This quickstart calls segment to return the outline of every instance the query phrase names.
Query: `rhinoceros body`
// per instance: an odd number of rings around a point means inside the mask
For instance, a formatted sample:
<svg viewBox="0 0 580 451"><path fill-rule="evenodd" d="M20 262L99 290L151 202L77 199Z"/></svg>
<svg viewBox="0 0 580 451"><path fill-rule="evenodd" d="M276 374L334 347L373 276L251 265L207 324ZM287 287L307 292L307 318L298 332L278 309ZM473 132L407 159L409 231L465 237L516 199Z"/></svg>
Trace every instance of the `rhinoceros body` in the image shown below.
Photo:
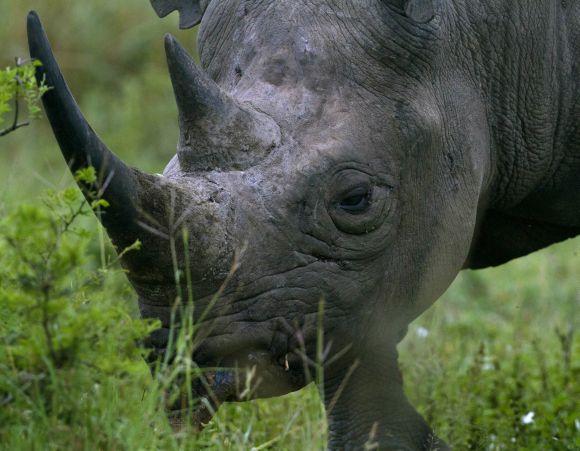
<svg viewBox="0 0 580 451"><path fill-rule="evenodd" d="M461 269L498 265L580 233L580 151L579 68L580 1L440 0L151 0L161 17L179 9L183 28L200 22L199 45L201 70L171 36L165 40L169 66L179 111L180 134L177 154L160 178L127 167L104 146L83 118L66 87L36 15L29 16L30 53L44 63L38 74L54 87L43 100L64 155L74 169L91 164L103 175L94 187L83 187L86 193L99 189L111 205L102 219L115 245L121 249L140 238L144 249L122 257L130 280L138 293L142 315L162 320L163 328L151 336L151 346L163 353L170 333L172 305L190 291L194 292L201 333L193 358L203 367L256 367L261 381L255 396L278 396L308 384L322 323L328 349L323 388L328 409L331 449L358 449L371 439L383 449L416 449L444 447L404 397L395 348L411 322L440 296ZM235 400L231 372L209 374L220 401ZM176 264L185 275L175 283ZM190 237L183 247L182 230Z"/></svg>

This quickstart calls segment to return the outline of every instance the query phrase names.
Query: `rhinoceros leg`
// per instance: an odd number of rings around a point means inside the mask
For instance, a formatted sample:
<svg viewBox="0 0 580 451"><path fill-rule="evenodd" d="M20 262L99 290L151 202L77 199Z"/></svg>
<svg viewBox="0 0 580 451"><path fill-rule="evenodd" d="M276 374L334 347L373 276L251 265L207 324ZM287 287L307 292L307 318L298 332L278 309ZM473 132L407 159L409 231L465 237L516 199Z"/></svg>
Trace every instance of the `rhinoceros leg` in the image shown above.
<svg viewBox="0 0 580 451"><path fill-rule="evenodd" d="M421 416L411 405L404 394L402 377L398 367L396 350L394 347L389 353L374 353L376 358L367 358L356 361L349 367L325 380L324 394L329 426L329 450L375 449L386 450L445 450L450 449L444 442L437 438L432 430Z"/></svg>

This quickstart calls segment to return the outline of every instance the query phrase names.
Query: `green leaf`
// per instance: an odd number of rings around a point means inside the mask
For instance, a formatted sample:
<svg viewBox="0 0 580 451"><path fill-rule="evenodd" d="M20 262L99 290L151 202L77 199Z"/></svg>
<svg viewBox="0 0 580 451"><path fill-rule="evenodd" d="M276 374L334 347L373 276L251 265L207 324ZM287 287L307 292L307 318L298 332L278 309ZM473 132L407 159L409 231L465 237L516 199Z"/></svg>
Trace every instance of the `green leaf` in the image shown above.
<svg viewBox="0 0 580 451"><path fill-rule="evenodd" d="M96 172L94 168L92 167L85 167L87 168L79 169L75 174L75 180L79 183L83 182L81 183L91 184L96 182Z"/></svg>
<svg viewBox="0 0 580 451"><path fill-rule="evenodd" d="M111 205L104 199L100 199L92 201L91 206L92 209L95 210L99 208L107 208Z"/></svg>

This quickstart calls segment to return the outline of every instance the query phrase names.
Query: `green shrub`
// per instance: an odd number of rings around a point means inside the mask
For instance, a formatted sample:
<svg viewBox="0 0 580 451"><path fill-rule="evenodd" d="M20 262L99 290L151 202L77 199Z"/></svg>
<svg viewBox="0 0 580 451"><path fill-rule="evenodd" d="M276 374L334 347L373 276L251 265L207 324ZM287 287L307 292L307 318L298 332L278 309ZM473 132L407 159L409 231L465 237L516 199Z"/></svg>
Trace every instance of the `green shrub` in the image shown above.
<svg viewBox="0 0 580 451"><path fill-rule="evenodd" d="M95 231L80 225L82 218L92 214L90 210L106 206L101 201L89 206L76 187L59 192L46 192L41 203L22 205L5 215L0 224L0 443L11 443L14 439L36 443L46 437L56 444L63 441L55 438L73 428L95 437L102 434L98 418L111 400L101 398L119 390L143 376L142 351L136 343L157 325L132 318L127 290L115 281L117 275L116 260L106 261L111 257L98 258L88 253L89 243L95 239ZM88 170L77 173L77 179L88 182L95 179L94 171Z"/></svg>
<svg viewBox="0 0 580 451"><path fill-rule="evenodd" d="M35 70L41 64L37 61L23 61L17 57L15 67L8 67L0 71L0 127L6 121L6 117L10 113L12 117L11 123L8 127L0 129L0 137L4 136L25 126L29 125L29 120L37 117L40 112L39 103L41 97L49 88L42 83L37 84L35 77ZM21 102L26 105L28 116L27 120L21 120Z"/></svg>

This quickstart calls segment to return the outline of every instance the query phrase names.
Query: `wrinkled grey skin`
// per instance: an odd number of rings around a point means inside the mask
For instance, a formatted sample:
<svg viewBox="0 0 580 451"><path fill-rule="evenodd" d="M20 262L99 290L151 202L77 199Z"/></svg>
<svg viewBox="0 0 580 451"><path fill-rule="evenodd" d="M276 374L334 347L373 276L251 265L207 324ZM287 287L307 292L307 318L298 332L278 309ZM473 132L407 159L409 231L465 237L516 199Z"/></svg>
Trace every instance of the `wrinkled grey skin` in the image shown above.
<svg viewBox="0 0 580 451"><path fill-rule="evenodd" d="M209 304L215 291L223 291L202 324L203 337L193 356L201 366L256 366L262 383L255 396L274 396L298 389L307 383L308 358L315 359L319 304L324 298L324 339L333 360L325 368L323 388L329 421L331 449L357 449L374 442L382 449L441 449L445 446L405 399L395 351L410 322L433 304L463 268L481 268L500 264L580 233L580 170L578 74L580 2L485 0L218 0L206 1L152 0L155 10L163 16L178 8L185 28L200 22L199 46L203 71L196 67L171 36L165 42L180 115L179 152L159 178L125 167L95 136L68 93L35 15L29 16L30 53L45 63L39 73L54 87L43 100L64 155L73 169L91 163L103 174L96 187L112 205L102 220L117 248L123 248L140 238L144 249L122 259L139 297L142 315L161 319L165 328L151 336L151 344L162 354L167 342L170 311L177 294L169 247L184 226L190 234L188 253L177 247L177 262L184 270L188 254L197 313ZM215 383L222 401L236 400L225 383Z"/></svg>

